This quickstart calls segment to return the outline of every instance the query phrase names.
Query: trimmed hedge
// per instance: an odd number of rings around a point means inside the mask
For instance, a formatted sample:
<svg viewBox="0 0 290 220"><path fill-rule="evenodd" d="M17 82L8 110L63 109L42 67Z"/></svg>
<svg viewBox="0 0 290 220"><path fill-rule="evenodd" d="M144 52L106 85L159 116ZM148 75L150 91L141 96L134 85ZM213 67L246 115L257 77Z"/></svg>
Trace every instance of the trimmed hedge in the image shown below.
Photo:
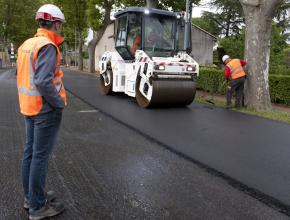
<svg viewBox="0 0 290 220"><path fill-rule="evenodd" d="M290 76L288 75L270 75L269 78L270 93L272 102L278 103L282 103L286 104L290 106Z"/></svg>
<svg viewBox="0 0 290 220"><path fill-rule="evenodd" d="M226 93L226 89L227 85L225 78L224 80L223 70L218 69L214 68L202 68L201 67L200 72L198 79L198 89L200 89L211 93L222 94L222 95ZM269 75L269 80L270 94L272 102L286 104L290 106L290 76L288 75Z"/></svg>
<svg viewBox="0 0 290 220"><path fill-rule="evenodd" d="M224 94L225 94L227 84L224 77L223 71L215 68L201 68L200 70L198 79L197 84L197 88L211 93Z"/></svg>

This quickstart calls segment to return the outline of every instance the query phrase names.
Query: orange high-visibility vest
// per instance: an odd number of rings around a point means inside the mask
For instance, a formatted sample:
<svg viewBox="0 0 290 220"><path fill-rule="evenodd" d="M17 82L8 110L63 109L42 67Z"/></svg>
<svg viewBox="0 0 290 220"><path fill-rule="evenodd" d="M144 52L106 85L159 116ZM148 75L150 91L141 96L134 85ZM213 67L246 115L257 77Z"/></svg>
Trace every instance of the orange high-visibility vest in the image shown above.
<svg viewBox="0 0 290 220"><path fill-rule="evenodd" d="M62 81L63 73L60 69L60 62L61 58L60 51L57 45L48 37L49 35L46 36L44 28L38 30L45 34L36 35L36 37L28 39L22 44L18 50L17 67L17 83L19 98L20 108L21 114L28 116L32 116L36 115L40 113L42 109L43 103L42 97L35 85L33 80L35 72L35 65L40 49L45 46L50 44L54 45L57 51L57 63L56 68L54 73L53 82L56 89L66 105L66 93Z"/></svg>
<svg viewBox="0 0 290 220"><path fill-rule="evenodd" d="M236 79L242 77L246 75L239 59L233 59L226 65L230 68L231 74L231 79Z"/></svg>
<svg viewBox="0 0 290 220"><path fill-rule="evenodd" d="M141 36L138 34L135 39L131 48L131 54L134 55L135 55L136 51L141 44Z"/></svg>

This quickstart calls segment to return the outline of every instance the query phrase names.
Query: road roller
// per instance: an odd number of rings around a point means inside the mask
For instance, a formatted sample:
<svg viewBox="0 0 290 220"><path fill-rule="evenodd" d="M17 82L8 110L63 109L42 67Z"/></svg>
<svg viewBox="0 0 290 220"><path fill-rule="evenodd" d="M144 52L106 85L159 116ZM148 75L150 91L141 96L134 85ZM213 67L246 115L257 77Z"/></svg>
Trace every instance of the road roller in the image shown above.
<svg viewBox="0 0 290 220"><path fill-rule="evenodd" d="M108 51L103 54L99 62L100 72L100 90L102 94L109 95L118 92L122 92L127 95L135 98L139 106L144 108L168 106L186 106L193 102L195 96L197 79L199 72L199 64L190 56L191 48L191 5L188 0L187 7L185 14L151 8L131 7L125 9L114 14L115 24L114 28L115 47L115 51Z"/></svg>

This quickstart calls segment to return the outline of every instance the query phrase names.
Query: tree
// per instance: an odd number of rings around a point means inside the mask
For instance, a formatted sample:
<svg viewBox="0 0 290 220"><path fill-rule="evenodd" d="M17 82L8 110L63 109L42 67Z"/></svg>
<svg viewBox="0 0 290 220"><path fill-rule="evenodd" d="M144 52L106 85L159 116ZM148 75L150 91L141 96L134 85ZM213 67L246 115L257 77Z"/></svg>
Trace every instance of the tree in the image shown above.
<svg viewBox="0 0 290 220"><path fill-rule="evenodd" d="M192 23L200 27L210 33L214 35L215 36L219 36L221 33L221 31L217 24L213 21L213 20L202 17L201 18L197 17L192 19Z"/></svg>
<svg viewBox="0 0 290 220"><path fill-rule="evenodd" d="M88 46L89 60L89 72L93 73L94 71L95 73L95 49L97 44L105 32L106 29L110 23L111 23L110 18L111 11L113 7L113 1L107 0L88 0L88 9L87 13L88 13L89 26L93 29L94 35L93 39L89 42Z"/></svg>
<svg viewBox="0 0 290 220"><path fill-rule="evenodd" d="M239 58L243 58L244 54L244 50L245 34L244 30L239 34L233 35L228 37L220 38L218 43L219 45L219 47L223 48L225 53L226 54L230 55L232 57ZM222 61L220 60L219 60L220 62ZM224 55L223 53L222 55Z"/></svg>
<svg viewBox="0 0 290 220"><path fill-rule="evenodd" d="M210 19L216 22L222 30L221 36L227 36L220 40L221 49L230 55L239 57L243 51L243 39L246 38L245 58L249 60L249 75L246 87L246 104L257 109L270 109L271 105L270 101L268 83L269 65L271 68L271 72L280 74L289 72L283 55L287 40L289 40L289 16L290 0L240 0L240 5L237 1L227 0L213 0L210 4L221 11L218 13L203 13L202 18ZM275 22L272 33L271 30L273 17ZM246 32L245 37L242 29L246 24ZM250 96L255 93L255 97ZM271 47L270 46L270 38L271 40Z"/></svg>
<svg viewBox="0 0 290 220"><path fill-rule="evenodd" d="M290 8L290 0L284 0L280 7L279 7L277 15L275 16L275 20L277 20L277 26L282 28L283 29L282 31L284 35L287 39L289 42L290 40L290 36L289 32L290 26L289 18L290 14L289 10ZM288 29L288 34L287 32Z"/></svg>
<svg viewBox="0 0 290 220"><path fill-rule="evenodd" d="M216 23L216 24L220 30L220 34L221 34L227 37L234 34L239 34L242 27L242 24L244 24L244 21L242 8L239 2L231 0L214 0L209 3L210 7L214 7L220 11L220 12L216 13L210 12L205 12L202 14L202 18L208 20L210 20Z"/></svg>
<svg viewBox="0 0 290 220"><path fill-rule="evenodd" d="M286 37L283 33L283 28L279 26L276 22L273 22L272 25L270 57L270 68L269 74L287 74L287 63L285 57L287 57L285 54L288 45L287 44ZM223 52L221 55L227 54L233 57L243 58L244 56L245 31L242 29L241 34L233 35L228 37L220 38L218 43L220 48L223 48Z"/></svg>
<svg viewBox="0 0 290 220"><path fill-rule="evenodd" d="M248 107L252 107L258 110L271 110L271 103L269 91L269 69L270 47L272 20L274 18L276 11L284 0L240 0L244 11L246 24L245 43L245 58L248 63L248 79L246 84L245 97L245 103Z"/></svg>
<svg viewBox="0 0 290 220"><path fill-rule="evenodd" d="M282 74L282 73L287 71L287 66L284 61L285 54L284 53L284 49L287 48L287 37L284 33L283 35L284 29L284 28L277 23L273 22L272 29L271 40L270 59L270 73L275 74Z"/></svg>
<svg viewBox="0 0 290 220"><path fill-rule="evenodd" d="M33 36L37 28L37 24L35 21L35 13L42 3L42 0L26 0L28 1L16 0L13 1L9 0L0 0L0 42L6 47L10 43L14 43L16 48L21 44L27 39Z"/></svg>
<svg viewBox="0 0 290 220"><path fill-rule="evenodd" d="M68 45L72 47L72 45L76 42L74 42L77 38L78 44L78 68L79 70L83 70L83 50L84 40L87 36L88 30L88 26L86 13L87 9L87 1L85 0L54 0L54 3L60 7L64 13L66 20L64 27L65 32L64 32L67 44Z"/></svg>
<svg viewBox="0 0 290 220"><path fill-rule="evenodd" d="M207 5L214 8L218 11L217 13L209 12L203 12L201 19L214 22L218 26L220 30L220 34L227 37L231 35L235 35L240 33L245 24L244 14L243 13L243 9L240 3L236 1L230 0L214 0L207 4ZM275 21L277 21L279 27L282 27L284 31L290 28L289 17L290 0L283 0L283 3L279 7L275 16ZM286 36L289 37L289 35Z"/></svg>

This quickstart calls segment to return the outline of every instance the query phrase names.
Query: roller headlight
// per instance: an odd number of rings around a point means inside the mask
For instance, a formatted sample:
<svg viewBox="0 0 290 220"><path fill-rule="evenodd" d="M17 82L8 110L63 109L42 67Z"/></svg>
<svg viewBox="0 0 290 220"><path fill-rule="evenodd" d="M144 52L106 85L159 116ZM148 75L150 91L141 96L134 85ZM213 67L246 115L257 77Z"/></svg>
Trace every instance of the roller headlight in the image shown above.
<svg viewBox="0 0 290 220"><path fill-rule="evenodd" d="M188 69L186 70L191 72L195 70L195 68L191 66L189 66L186 68Z"/></svg>
<svg viewBox="0 0 290 220"><path fill-rule="evenodd" d="M150 14L150 13L149 9L145 9L144 12L146 15Z"/></svg>
<svg viewBox="0 0 290 220"><path fill-rule="evenodd" d="M165 70L165 66L163 65L157 65L153 68L156 70Z"/></svg>

